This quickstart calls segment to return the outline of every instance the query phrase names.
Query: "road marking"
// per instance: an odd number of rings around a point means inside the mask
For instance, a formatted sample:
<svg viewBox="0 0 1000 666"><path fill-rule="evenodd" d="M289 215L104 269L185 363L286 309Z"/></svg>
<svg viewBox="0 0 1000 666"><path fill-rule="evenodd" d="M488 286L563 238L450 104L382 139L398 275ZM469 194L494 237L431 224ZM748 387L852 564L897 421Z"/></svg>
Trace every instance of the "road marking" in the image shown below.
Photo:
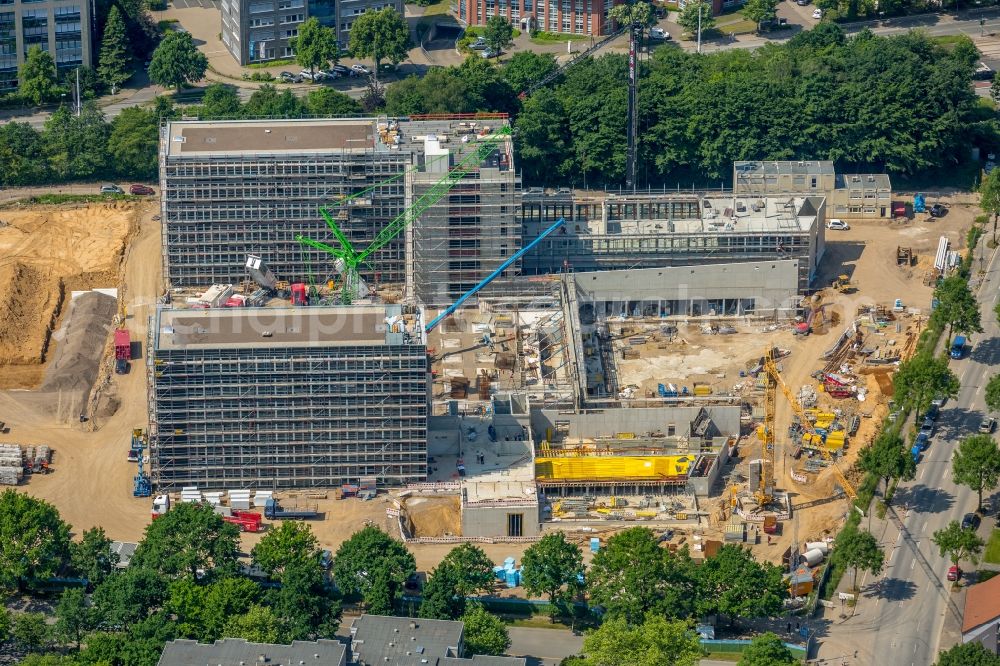
<svg viewBox="0 0 1000 666"><path fill-rule="evenodd" d="M918 480L922 480L922 478L926 470L926 466L922 467L919 475L918 476Z"/></svg>
<svg viewBox="0 0 1000 666"><path fill-rule="evenodd" d="M911 563L911 570L915 568L916 560L915 558Z"/></svg>

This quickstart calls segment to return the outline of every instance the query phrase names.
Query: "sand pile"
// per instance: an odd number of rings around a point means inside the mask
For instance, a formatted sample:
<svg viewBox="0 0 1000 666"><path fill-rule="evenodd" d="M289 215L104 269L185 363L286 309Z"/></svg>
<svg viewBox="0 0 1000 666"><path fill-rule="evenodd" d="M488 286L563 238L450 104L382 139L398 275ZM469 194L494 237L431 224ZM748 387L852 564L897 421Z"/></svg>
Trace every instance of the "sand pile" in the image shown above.
<svg viewBox="0 0 1000 666"><path fill-rule="evenodd" d="M15 262L7 266L0 266L0 363L15 365L43 363L49 338L48 334L60 307L62 298L61 285L43 270L20 262Z"/></svg>
<svg viewBox="0 0 1000 666"><path fill-rule="evenodd" d="M407 500L406 505L407 512L412 522L415 537L439 537L447 534L456 535L461 535L461 520L459 499L456 495L447 497L416 497Z"/></svg>
<svg viewBox="0 0 1000 666"><path fill-rule="evenodd" d="M41 391L68 391L79 390L88 392L96 378L99 365L104 353L117 309L116 298L96 292L89 292L71 300L62 328L53 337L56 347L41 387Z"/></svg>

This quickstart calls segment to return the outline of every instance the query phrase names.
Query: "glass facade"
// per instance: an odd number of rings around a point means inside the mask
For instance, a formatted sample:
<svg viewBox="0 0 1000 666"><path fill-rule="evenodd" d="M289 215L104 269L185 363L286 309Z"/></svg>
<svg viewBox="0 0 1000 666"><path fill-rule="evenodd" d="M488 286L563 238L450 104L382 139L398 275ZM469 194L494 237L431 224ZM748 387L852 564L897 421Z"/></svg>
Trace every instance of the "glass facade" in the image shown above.
<svg viewBox="0 0 1000 666"><path fill-rule="evenodd" d="M308 0L308 16L317 18L322 25L330 27L336 27L337 23L337 19L336 4L335 0Z"/></svg>

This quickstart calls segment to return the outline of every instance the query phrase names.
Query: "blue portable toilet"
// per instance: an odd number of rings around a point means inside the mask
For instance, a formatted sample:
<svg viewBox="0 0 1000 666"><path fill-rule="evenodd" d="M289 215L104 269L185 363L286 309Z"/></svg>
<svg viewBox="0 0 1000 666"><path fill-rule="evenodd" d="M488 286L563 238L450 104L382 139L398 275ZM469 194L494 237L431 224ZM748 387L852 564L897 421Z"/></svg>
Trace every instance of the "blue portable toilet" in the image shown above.
<svg viewBox="0 0 1000 666"><path fill-rule="evenodd" d="M925 199L923 193L917 193L914 197L914 213L921 213L926 212Z"/></svg>
<svg viewBox="0 0 1000 666"><path fill-rule="evenodd" d="M592 553L597 553L600 548L600 537L592 537L590 540L590 549Z"/></svg>
<svg viewBox="0 0 1000 666"><path fill-rule="evenodd" d="M520 580L520 572L515 569L511 569L506 572L506 587L511 588L518 587Z"/></svg>
<svg viewBox="0 0 1000 666"><path fill-rule="evenodd" d="M514 557L508 557L504 560L503 565L504 569L508 571L514 569L515 563L516 561Z"/></svg>
<svg viewBox="0 0 1000 666"><path fill-rule="evenodd" d="M501 581L505 580L506 576L506 569L502 566L497 566L493 568L494 574L497 579Z"/></svg>

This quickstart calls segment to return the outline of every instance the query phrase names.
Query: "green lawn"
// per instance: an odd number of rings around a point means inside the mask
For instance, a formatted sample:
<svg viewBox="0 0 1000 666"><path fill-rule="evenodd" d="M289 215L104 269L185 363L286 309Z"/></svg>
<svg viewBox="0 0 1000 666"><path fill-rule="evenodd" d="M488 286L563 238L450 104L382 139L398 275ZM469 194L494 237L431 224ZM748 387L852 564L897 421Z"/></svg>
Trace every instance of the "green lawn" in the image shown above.
<svg viewBox="0 0 1000 666"><path fill-rule="evenodd" d="M540 44L565 43L567 41L572 41L587 40L589 36L566 33L549 33L540 31L530 38L531 43Z"/></svg>
<svg viewBox="0 0 1000 666"><path fill-rule="evenodd" d="M716 22L715 29L722 33L727 34L731 33L740 34L747 34L754 33L757 27L755 22L746 20L740 12L738 11L720 15L716 17Z"/></svg>
<svg viewBox="0 0 1000 666"><path fill-rule="evenodd" d="M992 532L983 555L983 561L994 564L1000 564L1000 529L994 529Z"/></svg>

